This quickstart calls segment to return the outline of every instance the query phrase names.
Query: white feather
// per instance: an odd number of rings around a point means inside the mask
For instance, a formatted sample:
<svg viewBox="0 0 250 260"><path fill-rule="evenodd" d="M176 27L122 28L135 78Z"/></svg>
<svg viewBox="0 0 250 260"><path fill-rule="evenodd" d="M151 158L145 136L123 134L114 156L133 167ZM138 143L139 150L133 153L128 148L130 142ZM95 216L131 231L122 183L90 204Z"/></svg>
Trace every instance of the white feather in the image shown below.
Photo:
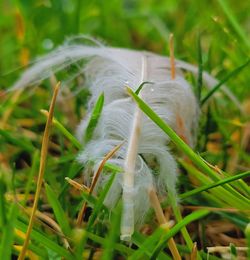
<svg viewBox="0 0 250 260"><path fill-rule="evenodd" d="M149 208L148 190L153 187L163 196L167 191L176 196L177 165L167 146L170 140L156 125L143 114L138 117L139 110L135 104L126 92L126 86L130 87L135 91L142 82L151 82L144 85L141 91L141 96L163 120L167 122L178 133L178 126L176 118L180 117L183 121L186 136L191 146L195 141L194 133L198 122L199 109L191 87L182 74L183 69L197 74L197 68L182 61L176 61L177 73L175 80L171 80L169 58L160 56L152 53L100 46L93 47L84 45L68 45L58 49L41 59L23 74L12 89L18 89L31 84L37 83L53 73L85 59L87 63L79 69L79 74L84 74L86 79L85 85L89 87L91 94L91 98L89 102L89 109L87 117L83 119L78 128L77 135L80 140L84 135L91 109L99 96L103 91L106 99L103 111L93 136L93 140L88 143L77 158L81 163L86 164L90 161L98 165L107 153L124 140L127 141L110 161L122 168L126 168L127 159L131 152L135 152L135 162L133 176L134 185L126 188L122 175L118 174L105 201L106 205L111 208L117 203L123 191L129 188L132 195L132 204L125 202L125 221L128 225L130 231L123 233L124 238L129 237L133 231L133 218L136 223L140 223ZM133 130L135 120L140 127L137 144L133 144L131 149L131 141L134 135ZM214 85L216 81L205 72L204 77L208 85ZM102 174L98 185L103 185L108 178ZM151 166L155 160L157 167ZM131 219L127 214L132 213Z"/></svg>

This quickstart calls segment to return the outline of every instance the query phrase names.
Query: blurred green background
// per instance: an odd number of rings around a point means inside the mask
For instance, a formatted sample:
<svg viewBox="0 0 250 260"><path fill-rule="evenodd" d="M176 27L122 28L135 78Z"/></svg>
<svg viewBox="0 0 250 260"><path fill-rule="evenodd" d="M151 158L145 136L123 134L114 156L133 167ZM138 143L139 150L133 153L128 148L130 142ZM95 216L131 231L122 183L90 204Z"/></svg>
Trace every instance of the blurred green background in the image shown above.
<svg viewBox="0 0 250 260"><path fill-rule="evenodd" d="M197 65L197 38L200 33L204 64L204 68L220 78L227 72L245 62L250 50L249 36L250 30L250 1L244 1L227 0L211 1L207 0L203 1L149 0L140 1L130 0L99 0L93 1L81 0L19 0L0 0L0 62L1 88L8 88L22 71L21 67L25 66L36 57L51 50L64 42L68 37L80 34L86 34L97 38L109 45L139 49L144 49L167 55L168 51L168 36L171 31L175 36L175 53L177 57ZM230 86L239 97L244 97L250 93L249 89L250 75L246 70L235 79L230 80Z"/></svg>
<svg viewBox="0 0 250 260"><path fill-rule="evenodd" d="M165 55L169 55L168 44L169 33L175 33L175 56L193 64L199 64L199 38L204 69L220 80L249 59L250 43L250 1L220 0L182 0L146 0L142 1L128 0L82 0L0 0L0 131L0 172L4 176L8 194L17 189L20 201L28 202L25 200L34 193L35 185L33 178L38 167L41 140L46 119L40 112L41 107L47 109L52 95L51 84L44 84L30 97L32 91L14 92L5 95L4 89L9 88L30 63L40 56L49 52L71 37L81 34L94 37L108 45L151 51ZM250 77L249 64L240 73L230 78L227 85L243 104L245 113L240 113L231 100L217 92L218 98L202 111L197 151L204 159L230 173L234 173L249 170L250 160L249 132L250 106ZM52 145L44 179L60 197L60 202L69 218L69 222L73 223L81 198L74 193L68 193L65 187L65 176L81 175L75 160L77 152L73 144L55 127L52 134ZM220 212L199 222L203 230L213 220L220 221L211 237L205 238L202 230L202 244L200 248L205 249L206 245L228 244L217 240L223 237L234 236L236 226L238 227L239 241L232 239L236 245L241 246L244 229L249 220L242 212L229 213ZM86 113L85 106L87 97L86 90L66 102L58 103L55 110L55 118L73 134L76 126ZM223 208L234 207L230 203L226 203L222 187L218 187L219 191L214 189L207 193L182 201L184 206L189 205L201 207L206 206ZM191 168L179 177L179 191L183 192L207 184L207 177L202 175L200 183L191 175L196 172ZM43 236L57 242L57 235L51 235L49 230L43 230ZM198 85L196 79L187 74L194 87ZM227 220L235 224L226 231L222 229L228 225ZM103 236L104 232L99 232L99 224L93 234ZM196 237L198 227L194 226L191 236ZM7 250L12 253L12 242L10 238ZM2 225L8 234L12 232L8 225ZM45 195L41 201L41 205L47 204ZM42 252L48 247L41 245ZM6 203L8 207L16 203ZM202 95L207 92L204 87ZM0 189L3 195L6 190ZM238 189L244 194L244 189ZM19 218L24 215L21 211ZM64 80L60 76L57 80ZM21 197L25 193L26 198Z"/></svg>

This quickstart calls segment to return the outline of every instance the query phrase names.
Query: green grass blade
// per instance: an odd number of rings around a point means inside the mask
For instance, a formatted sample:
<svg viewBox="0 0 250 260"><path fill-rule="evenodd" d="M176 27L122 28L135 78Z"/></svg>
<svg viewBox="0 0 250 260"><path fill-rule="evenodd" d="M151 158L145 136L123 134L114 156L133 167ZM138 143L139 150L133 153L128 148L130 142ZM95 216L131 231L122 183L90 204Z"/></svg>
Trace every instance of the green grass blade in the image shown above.
<svg viewBox="0 0 250 260"><path fill-rule="evenodd" d="M222 186L218 186L213 188L210 192L221 201L221 205L225 206L223 202L226 202L227 206L234 207L241 210L244 210L249 207L249 200L241 194L236 191L235 189L231 188L230 189L230 190L226 189L225 186L230 184L225 184ZM199 181L200 181L202 185L207 185L208 183L213 184L213 181L208 177L198 170L192 165L183 161L181 161L182 166L186 169L188 173Z"/></svg>
<svg viewBox="0 0 250 260"><path fill-rule="evenodd" d="M180 198L183 199L184 199L191 196L199 194L201 192L206 191L215 187L220 186L224 184L229 183L236 180L245 178L250 176L250 171L248 171L226 178L225 178L217 182L212 183L212 184L205 185L201 187L194 189L185 193L179 195Z"/></svg>
<svg viewBox="0 0 250 260"><path fill-rule="evenodd" d="M70 252L63 247L59 245L55 242L47 237L46 235L39 232L33 229L31 232L31 238L45 247L55 252L59 255L66 258L67 259L73 260L74 258ZM27 229L27 224L26 224L19 220L17 220L15 224L15 227L25 233Z"/></svg>
<svg viewBox="0 0 250 260"><path fill-rule="evenodd" d="M84 143L86 143L90 140L91 140L94 130L96 126L101 115L104 103L104 93L102 93L99 97L94 107L88 124L85 132L84 135L83 139Z"/></svg>
<svg viewBox="0 0 250 260"><path fill-rule="evenodd" d="M5 208L6 206L5 207L6 202L5 199L6 185L2 178L0 178L0 230L2 230L5 226L7 222L6 210Z"/></svg>
<svg viewBox="0 0 250 260"><path fill-rule="evenodd" d="M48 255L45 249L44 251L44 248L40 247L39 247L33 243L29 243L28 249L29 249L38 256L40 256L42 260L43 259L48 259ZM15 243L18 243L16 244L22 245L24 241L25 240L20 237L16 235L15 238ZM16 252L19 253L19 251Z"/></svg>
<svg viewBox="0 0 250 260"><path fill-rule="evenodd" d="M106 260L113 259L114 250L115 248L115 242L119 239L120 229L121 209L122 211L121 203L119 203L112 215L111 218L109 233L106 238L105 240L105 244L104 249L102 256L102 260Z"/></svg>
<svg viewBox="0 0 250 260"><path fill-rule="evenodd" d="M185 217L182 221L178 223L173 227L166 233L164 234L152 254L151 259L156 259L156 258L159 253L164 247L169 239L179 232L181 229L190 223L204 217L209 214L209 211L207 210L198 210Z"/></svg>
<svg viewBox="0 0 250 260"><path fill-rule="evenodd" d="M140 92L144 86L144 85L149 84L154 84L151 82L146 81L146 82L141 83L140 85L135 92L138 96Z"/></svg>
<svg viewBox="0 0 250 260"><path fill-rule="evenodd" d="M154 245L153 253L152 251L150 259L157 259L157 256L166 245L168 240L176 234L184 227L191 222L196 220L205 216L210 212L206 210L200 210L194 212L187 216L180 222L173 227L167 232L161 227L160 227L147 239L144 242L138 250L133 253L129 259L132 260L142 259L143 255L145 255L148 250L148 248L150 248Z"/></svg>
<svg viewBox="0 0 250 260"><path fill-rule="evenodd" d="M52 208L56 219L58 223L61 228L63 233L68 236L70 235L71 231L71 229L67 219L67 217L64 212L62 207L61 207L60 203L57 198L54 192L48 184L45 185L45 186L47 198Z"/></svg>
<svg viewBox="0 0 250 260"><path fill-rule="evenodd" d="M171 128L167 123L162 120L148 105L129 88L127 88L128 92L138 105L145 114L169 136L172 141L183 153L187 155L188 158L192 160L195 165L214 181L218 181L222 178L217 173L210 168L206 162L187 145ZM244 197L234 189L228 184L225 184L224 187L226 189L233 194L239 198L242 198L243 200L241 204L243 207L243 202L248 203L250 203L248 199Z"/></svg>
<svg viewBox="0 0 250 260"><path fill-rule="evenodd" d="M231 260L236 260L237 258L237 250L234 244L232 243L230 243L230 248Z"/></svg>
<svg viewBox="0 0 250 260"><path fill-rule="evenodd" d="M21 148L26 151L30 153L32 153L33 152L35 148L34 147L30 141L31 140L29 140L22 136L20 139L20 136L16 138L12 132L1 129L0 130L0 136L2 136L6 141L8 143Z"/></svg>
<svg viewBox="0 0 250 260"><path fill-rule="evenodd" d="M247 227L246 225L245 234L247 242L248 250L247 251L247 255L250 260L250 223L248 223Z"/></svg>
<svg viewBox="0 0 250 260"><path fill-rule="evenodd" d="M231 24L234 29L238 35L247 47L250 48L250 43L249 39L247 35L248 34L244 32L241 26L238 22L235 16L229 6L227 1L223 0L218 0L219 5L220 5Z"/></svg>
<svg viewBox="0 0 250 260"><path fill-rule="evenodd" d="M55 117L53 117L52 122L55 127L72 143L77 149L81 149L82 147L81 143L62 125ZM48 117L48 111L44 110L41 110L40 112L47 117Z"/></svg>
<svg viewBox="0 0 250 260"><path fill-rule="evenodd" d="M110 189L113 182L117 173L115 172L113 172L110 177L103 189L103 191L101 192L96 204L95 205L93 212L88 222L87 229L88 231L91 228L95 221L99 213L103 207L103 203L106 196L109 190Z"/></svg>
<svg viewBox="0 0 250 260"><path fill-rule="evenodd" d="M201 41L201 37L199 33L197 41L198 58L198 69L197 86L197 91L196 89L197 95L196 93L197 97L197 98L200 104L201 95L201 91L203 83L203 65L202 54Z"/></svg>
<svg viewBox="0 0 250 260"><path fill-rule="evenodd" d="M234 77L238 74L246 67L250 64L250 59L248 59L247 62L246 62L235 69L230 73L223 79L214 87L213 87L201 101L201 105L204 105L209 98L217 91L218 91L220 87L224 85L228 80Z"/></svg>
<svg viewBox="0 0 250 260"><path fill-rule="evenodd" d="M243 231L244 231L246 227L249 222L249 214L245 215L247 216L236 214L238 213L225 212L221 211L223 212L218 211L217 214L221 216L222 219L226 219L233 223Z"/></svg>
<svg viewBox="0 0 250 260"><path fill-rule="evenodd" d="M82 194L85 198L88 203L92 204L93 208L94 208L92 213L88 221L88 223L86 229L89 232L93 225L98 215L103 208L106 208L103 204L105 198L112 184L117 173L115 172L114 171L111 175L110 179L107 182L99 196L98 199L94 198L91 194L86 194L83 192ZM79 245L78 244L78 249L80 249L77 253L77 258L81 257L83 251L85 247L86 242L87 242L86 238L88 237L84 236L81 241Z"/></svg>
<svg viewBox="0 0 250 260"><path fill-rule="evenodd" d="M18 213L18 208L17 204L12 204L10 208L9 217L7 222L5 226L1 235L0 253L1 259L11 259L11 255L13 242L14 236L14 224L16 220Z"/></svg>
<svg viewBox="0 0 250 260"><path fill-rule="evenodd" d="M143 256L150 254L152 254L152 250L151 252L149 252L149 248L155 247L157 244L157 243L166 231L164 229L160 228L158 228L153 234L144 241L141 245L129 258L129 260L132 260L143 259ZM132 238L133 240L133 235Z"/></svg>
<svg viewBox="0 0 250 260"><path fill-rule="evenodd" d="M141 99L129 88L128 87L128 92L136 102L143 112L157 125L166 133L177 147L185 154L201 169L210 177L215 180L219 180L219 178L215 172L205 163L203 159L190 148L170 127L167 123L162 120L148 105Z"/></svg>
<svg viewBox="0 0 250 260"><path fill-rule="evenodd" d="M24 204L24 206L27 201L28 197L28 196L30 192L31 187L33 178L39 166L39 161L40 157L39 150L36 150L33 155L32 164L31 170L29 172L28 179L26 183L25 189Z"/></svg>

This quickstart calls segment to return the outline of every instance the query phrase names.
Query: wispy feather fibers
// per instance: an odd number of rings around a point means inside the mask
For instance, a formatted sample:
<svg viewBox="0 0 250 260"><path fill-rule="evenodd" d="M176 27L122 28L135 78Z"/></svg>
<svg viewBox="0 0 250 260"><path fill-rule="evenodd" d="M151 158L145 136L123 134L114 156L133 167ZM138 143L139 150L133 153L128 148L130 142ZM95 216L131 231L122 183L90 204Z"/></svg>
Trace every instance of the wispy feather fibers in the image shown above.
<svg viewBox="0 0 250 260"><path fill-rule="evenodd" d="M105 97L105 102L101 117L90 141L86 145L78 157L79 162L83 163L94 162L94 168L98 166L106 154L119 144L125 140L124 144L110 161L124 169L125 174L118 174L105 200L106 206L113 208L123 193L123 215L121 231L121 238L128 241L133 233L135 223L141 222L150 205L148 194L148 190L155 188L160 195L164 195L168 191L170 195L176 197L177 165L168 147L169 138L150 120L142 113L126 92L126 85L136 91L142 83L147 82L140 92L141 98L148 103L157 114L164 120L178 133L179 127L177 118L181 119L186 139L191 146L194 142L199 112L199 108L191 87L182 74L183 69L197 74L197 68L182 61L176 60L176 66L177 70L175 79L171 79L169 58L160 56L152 53L100 46L92 46L77 44L63 46L39 60L21 76L20 80L14 85L13 90L35 83L68 66L83 60L87 61L85 65L79 68L79 74L84 74L86 79L84 85L89 87L91 94L89 102L88 115L83 119L78 128L77 133L79 140L84 136L91 110L102 91ZM215 80L205 72L203 76L208 85L214 85ZM101 175L98 185L102 186L106 181L107 176Z"/></svg>

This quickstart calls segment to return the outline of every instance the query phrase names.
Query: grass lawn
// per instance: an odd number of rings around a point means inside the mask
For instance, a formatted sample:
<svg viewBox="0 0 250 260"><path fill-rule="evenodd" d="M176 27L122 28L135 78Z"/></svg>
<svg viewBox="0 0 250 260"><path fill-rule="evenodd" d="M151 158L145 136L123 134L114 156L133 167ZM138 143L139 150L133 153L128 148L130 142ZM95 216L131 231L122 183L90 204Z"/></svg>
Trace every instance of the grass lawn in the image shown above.
<svg viewBox="0 0 250 260"><path fill-rule="evenodd" d="M208 1L152 0L139 1L127 0L92 1L70 0L59 1L53 0L1 0L0 5L0 230L0 259L23 259L21 255L31 259L171 259L200 259L250 259L250 187L250 60L250 2L227 0ZM189 72L185 73L185 78L192 86L201 108L196 146L192 149L135 93L128 88L128 93L141 110L171 138L170 146L178 165L178 205L174 206L168 197L160 197L160 206L157 211L172 226L160 225L153 209L149 210L144 222L134 233L130 244L119 240L122 205L122 200L110 211L103 202L120 168L108 162L99 171L109 172L111 177L97 195L90 192L93 187L82 185L88 166L80 164L75 158L86 147L75 138L76 127L85 115L90 94L86 88L78 92L79 77L70 83L70 89L78 94L72 95L69 90L66 97L56 99L56 81L65 82L79 67L73 65L39 83L37 87L7 92L29 65L35 64L36 58L48 53L65 42L80 34L91 36L109 46L151 51L161 55L169 56L169 35L174 33L174 49L175 57L197 66L199 73L197 79ZM100 96L92 114L92 120L85 135L86 143L94 138L92 132L101 114L104 96ZM214 91L208 90L202 76L204 70L219 80ZM238 102L233 101L220 90L224 83ZM79 226L78 214L85 202L83 223ZM25 234L30 233L30 239L25 241ZM177 252L173 253L171 248L176 248ZM33 222L28 229L30 218ZM31 208L36 204L36 212ZM28 247L24 253L25 242Z"/></svg>

